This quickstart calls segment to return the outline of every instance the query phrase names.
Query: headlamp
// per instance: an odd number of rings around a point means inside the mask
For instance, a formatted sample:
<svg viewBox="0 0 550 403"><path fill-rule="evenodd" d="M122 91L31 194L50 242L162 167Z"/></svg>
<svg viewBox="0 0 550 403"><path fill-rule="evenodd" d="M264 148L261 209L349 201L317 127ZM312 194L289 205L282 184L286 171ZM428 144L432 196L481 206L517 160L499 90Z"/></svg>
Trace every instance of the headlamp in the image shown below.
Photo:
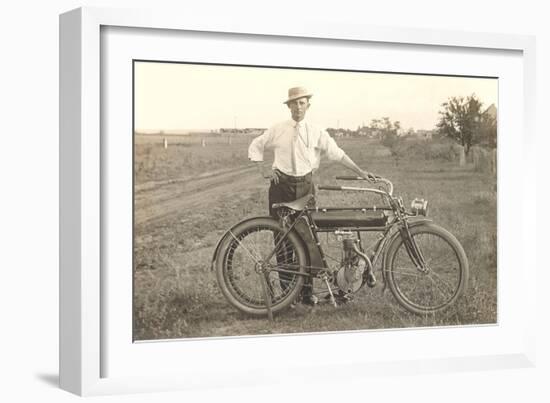
<svg viewBox="0 0 550 403"><path fill-rule="evenodd" d="M425 200L420 198L416 198L412 201L411 205L411 209L413 214L418 215L427 216L428 204L427 200Z"/></svg>

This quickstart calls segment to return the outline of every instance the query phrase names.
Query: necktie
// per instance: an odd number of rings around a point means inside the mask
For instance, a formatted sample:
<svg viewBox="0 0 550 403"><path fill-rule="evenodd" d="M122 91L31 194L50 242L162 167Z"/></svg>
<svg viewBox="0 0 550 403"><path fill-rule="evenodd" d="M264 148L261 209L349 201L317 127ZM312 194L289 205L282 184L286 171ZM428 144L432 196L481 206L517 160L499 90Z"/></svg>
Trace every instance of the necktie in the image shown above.
<svg viewBox="0 0 550 403"><path fill-rule="evenodd" d="M294 136L292 137L291 146L291 156L292 174L296 176L297 174L296 153L296 141L298 141L299 133L299 125L300 124L296 123L294 132Z"/></svg>

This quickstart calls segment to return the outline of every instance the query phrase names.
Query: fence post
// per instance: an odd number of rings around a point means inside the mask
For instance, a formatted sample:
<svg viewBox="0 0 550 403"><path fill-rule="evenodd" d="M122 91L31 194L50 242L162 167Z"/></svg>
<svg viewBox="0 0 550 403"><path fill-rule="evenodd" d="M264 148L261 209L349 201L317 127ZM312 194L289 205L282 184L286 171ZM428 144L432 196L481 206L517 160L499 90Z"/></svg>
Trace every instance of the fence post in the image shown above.
<svg viewBox="0 0 550 403"><path fill-rule="evenodd" d="M168 142L166 136L163 140L163 145L164 149L167 149L168 146Z"/></svg>
<svg viewBox="0 0 550 403"><path fill-rule="evenodd" d="M472 147L471 149L470 147L470 152L472 155L472 160L474 167L474 171L481 171L483 170L481 159L480 150L476 147Z"/></svg>
<svg viewBox="0 0 550 403"><path fill-rule="evenodd" d="M465 153L464 146L460 146L459 159L459 166L464 166L466 164Z"/></svg>

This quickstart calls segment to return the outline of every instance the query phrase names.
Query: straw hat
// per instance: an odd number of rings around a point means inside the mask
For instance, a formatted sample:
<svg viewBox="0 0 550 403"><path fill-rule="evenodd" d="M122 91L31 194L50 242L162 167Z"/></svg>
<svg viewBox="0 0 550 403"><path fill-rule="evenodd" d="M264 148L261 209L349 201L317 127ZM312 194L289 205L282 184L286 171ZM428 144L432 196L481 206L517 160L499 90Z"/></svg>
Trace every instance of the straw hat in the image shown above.
<svg viewBox="0 0 550 403"><path fill-rule="evenodd" d="M293 87L288 90L288 99L283 104L287 104L292 101L303 97L307 97L309 99L314 94L312 94L304 87Z"/></svg>

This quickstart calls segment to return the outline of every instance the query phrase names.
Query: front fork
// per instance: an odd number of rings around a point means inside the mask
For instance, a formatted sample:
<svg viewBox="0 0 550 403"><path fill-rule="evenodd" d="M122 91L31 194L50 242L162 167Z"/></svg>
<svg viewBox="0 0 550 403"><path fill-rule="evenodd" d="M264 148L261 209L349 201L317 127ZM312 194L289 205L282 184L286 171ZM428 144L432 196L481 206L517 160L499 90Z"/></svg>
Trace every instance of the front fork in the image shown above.
<svg viewBox="0 0 550 403"><path fill-rule="evenodd" d="M418 270L424 273L429 270L427 266L421 250L418 246L412 235L411 235L408 223L404 220L404 225L400 229L401 236L407 252L411 260L415 265Z"/></svg>

